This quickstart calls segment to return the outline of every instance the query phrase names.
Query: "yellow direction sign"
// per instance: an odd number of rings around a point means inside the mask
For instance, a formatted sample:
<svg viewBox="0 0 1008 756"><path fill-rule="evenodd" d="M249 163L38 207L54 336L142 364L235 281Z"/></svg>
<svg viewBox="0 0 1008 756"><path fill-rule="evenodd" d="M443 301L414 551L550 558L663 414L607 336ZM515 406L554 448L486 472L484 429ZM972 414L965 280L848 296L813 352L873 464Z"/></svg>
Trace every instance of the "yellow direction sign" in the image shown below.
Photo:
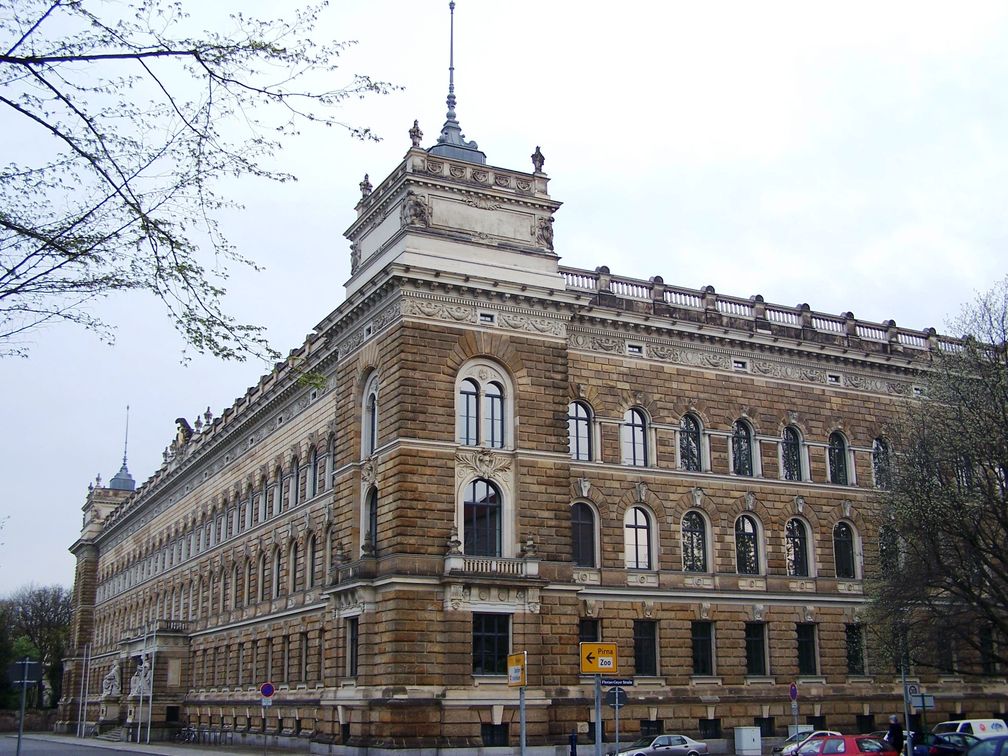
<svg viewBox="0 0 1008 756"><path fill-rule="evenodd" d="M526 686L527 682L526 675L526 653L525 651L507 655L508 683L509 687L521 687Z"/></svg>
<svg viewBox="0 0 1008 756"><path fill-rule="evenodd" d="M618 669L617 643L602 643L580 642L580 674L589 674L616 673Z"/></svg>

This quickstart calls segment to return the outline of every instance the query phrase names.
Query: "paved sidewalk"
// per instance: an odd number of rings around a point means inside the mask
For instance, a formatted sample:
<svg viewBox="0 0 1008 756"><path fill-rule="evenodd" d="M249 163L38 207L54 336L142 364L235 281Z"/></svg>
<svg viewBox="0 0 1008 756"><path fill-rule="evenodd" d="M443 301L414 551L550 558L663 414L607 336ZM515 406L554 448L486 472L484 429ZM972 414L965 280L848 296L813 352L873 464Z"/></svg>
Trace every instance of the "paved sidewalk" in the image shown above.
<svg viewBox="0 0 1008 756"><path fill-rule="evenodd" d="M23 742L47 742L78 750L81 756L85 756L94 749L103 749L135 754L147 754L151 756L206 756L227 754L233 756L262 756L263 749L227 745L213 746L174 744L159 742L150 744L122 742L108 742L91 737L85 738L47 733L32 732L23 734ZM0 754L14 753L16 748L17 733L4 733L0 738ZM274 754L299 754L307 752L272 748L268 752Z"/></svg>

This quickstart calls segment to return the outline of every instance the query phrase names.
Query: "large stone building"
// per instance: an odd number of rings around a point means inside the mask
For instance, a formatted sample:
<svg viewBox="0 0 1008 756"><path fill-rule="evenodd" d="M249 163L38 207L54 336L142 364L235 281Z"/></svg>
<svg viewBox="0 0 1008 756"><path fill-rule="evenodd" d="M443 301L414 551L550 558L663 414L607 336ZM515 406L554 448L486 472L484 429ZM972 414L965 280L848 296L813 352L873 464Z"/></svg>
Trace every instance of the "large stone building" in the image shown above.
<svg viewBox="0 0 1008 756"><path fill-rule="evenodd" d="M504 657L511 650L528 652L528 743L540 747L593 738L593 679L580 674L578 641L617 643L620 675L636 681L621 715L624 733L678 731L709 739L729 738L737 726L759 726L765 735L781 735L792 720L788 686L797 681L801 721L849 730L871 730L902 709L902 685L892 658L873 653L863 622L866 580L879 561L872 495L887 473L886 427L901 402L911 401L930 354L948 342L934 334L717 293L560 265L551 225L561 203L551 197L538 148L530 172L488 166L474 144L463 141L451 106L437 145L425 150L417 127L405 158L374 189L365 178L355 221L347 231L353 264L344 302L321 321L304 344L217 417L180 425L162 467L136 491L124 467L109 486L90 490L78 542L72 657L66 662L62 722L71 731L82 717L105 727L152 722L155 733L188 723L254 740L263 733L319 753L366 753L518 743L518 690L507 686ZM910 670L938 703L933 717L1005 715L1004 678L976 679ZM278 689L269 708L260 707L259 685L270 680ZM605 733L612 738L612 709L605 708Z"/></svg>

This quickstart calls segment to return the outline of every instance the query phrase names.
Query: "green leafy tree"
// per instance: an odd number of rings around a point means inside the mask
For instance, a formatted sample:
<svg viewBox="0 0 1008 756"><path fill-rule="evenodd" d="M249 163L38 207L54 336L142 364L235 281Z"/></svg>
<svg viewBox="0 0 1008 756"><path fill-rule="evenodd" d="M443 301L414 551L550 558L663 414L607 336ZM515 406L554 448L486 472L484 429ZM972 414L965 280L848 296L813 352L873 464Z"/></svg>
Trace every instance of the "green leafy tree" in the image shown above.
<svg viewBox="0 0 1008 756"><path fill-rule="evenodd" d="M891 469L878 457L876 475L890 484L881 497L879 577L873 587L877 625L890 628L890 638L901 636L911 663L964 674L994 674L1008 665L1008 459L1008 283L1007 279L964 310L953 329L962 337L938 350L924 380L925 395L911 404L889 438L894 455Z"/></svg>
<svg viewBox="0 0 1008 756"><path fill-rule="evenodd" d="M27 654L42 663L45 676L52 693L51 700L54 704L61 698L62 672L62 663L69 636L72 614L72 592L62 586L54 585L44 587L26 586L13 593L6 602L9 608L14 637L12 642L15 659Z"/></svg>
<svg viewBox="0 0 1008 756"><path fill-rule="evenodd" d="M225 311L223 281L234 264L256 266L229 243L216 221L221 209L235 206L217 191L221 179L248 176L284 181L294 177L264 164L306 122L342 127L356 138L374 138L369 130L345 124L338 117L338 105L348 98L389 91L390 85L362 75L344 77L341 88L329 89L338 57L350 43L315 44L310 37L320 9L294 10L277 22L232 15L233 32L189 35L181 1L141 0L129 6L96 0L0 0L0 127L7 153L0 167L0 355L27 354L26 337L44 325L59 321L77 323L110 339L111 329L86 309L91 299L124 290L147 291L160 301L189 349L240 360L251 354L274 357L259 326L239 323Z"/></svg>

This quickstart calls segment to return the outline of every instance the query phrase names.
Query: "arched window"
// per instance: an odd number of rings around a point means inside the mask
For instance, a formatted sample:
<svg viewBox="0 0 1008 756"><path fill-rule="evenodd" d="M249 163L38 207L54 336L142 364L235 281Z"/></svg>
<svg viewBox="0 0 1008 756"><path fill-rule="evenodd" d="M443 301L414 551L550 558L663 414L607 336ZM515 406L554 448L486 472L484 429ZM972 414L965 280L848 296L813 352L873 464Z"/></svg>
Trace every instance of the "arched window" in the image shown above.
<svg viewBox="0 0 1008 756"><path fill-rule="evenodd" d="M881 489L886 489L890 488L892 475L891 474L891 466L890 451L888 443L884 438L876 438L873 443L872 456L872 463L875 486Z"/></svg>
<svg viewBox="0 0 1008 756"><path fill-rule="evenodd" d="M836 574L837 578L855 579L855 564L854 531L847 522L840 522L833 528L833 540Z"/></svg>
<svg viewBox="0 0 1008 756"><path fill-rule="evenodd" d="M887 577L892 575L900 566L901 556L898 536L895 528L885 523L879 530L879 548L880 572Z"/></svg>
<svg viewBox="0 0 1008 756"><path fill-rule="evenodd" d="M282 512L283 488L283 478L282 469L278 466L275 471L274 479L272 516L275 516Z"/></svg>
<svg viewBox="0 0 1008 756"><path fill-rule="evenodd" d="M785 552L788 575L794 577L809 577L808 533L804 522L798 519L791 519L786 523L785 544Z"/></svg>
<svg viewBox="0 0 1008 756"><path fill-rule="evenodd" d="M461 382L459 390L459 405L457 419L458 443L465 445L479 445L479 424L478 405L479 391L477 383L471 379L467 379Z"/></svg>
<svg viewBox="0 0 1008 756"><path fill-rule="evenodd" d="M731 442L732 448L733 471L736 475L749 476L754 476L753 451L753 436L751 427L744 420L736 420L733 425Z"/></svg>
<svg viewBox="0 0 1008 756"><path fill-rule="evenodd" d="M835 431L829 436L828 453L828 459L830 471L830 482L839 485L848 485L847 444L843 435L839 431Z"/></svg>
<svg viewBox="0 0 1008 756"><path fill-rule="evenodd" d="M281 556L279 548L275 548L273 556L273 566L271 578L272 580L272 597L275 599L279 597L281 593Z"/></svg>
<svg viewBox="0 0 1008 756"><path fill-rule="evenodd" d="M375 374L370 377L366 385L363 397L362 449L362 457L368 457L372 455L378 446L378 430L379 418L378 395L378 376Z"/></svg>
<svg viewBox="0 0 1008 756"><path fill-rule="evenodd" d="M569 451L572 458L576 460L588 461L592 459L591 416L591 411L585 403L578 401L570 403L568 409L568 421Z"/></svg>
<svg viewBox="0 0 1008 756"><path fill-rule="evenodd" d="M318 483L320 462L318 452L313 446L309 453L309 478L307 482L307 494L309 498L316 496L319 491Z"/></svg>
<svg viewBox="0 0 1008 756"><path fill-rule="evenodd" d="M467 487L463 511L464 553L468 555L483 556L501 556L502 535L501 531L502 521L502 505L500 492L492 482L484 479L476 479Z"/></svg>
<svg viewBox="0 0 1008 756"><path fill-rule="evenodd" d="M291 507L297 506L300 501L300 488L301 470L299 457L294 457L292 465L292 472L291 476L289 500Z"/></svg>
<svg viewBox="0 0 1008 756"><path fill-rule="evenodd" d="M308 538L307 547L307 552L305 564L305 587L309 589L314 587L317 565L317 543L315 535L313 534Z"/></svg>
<svg viewBox="0 0 1008 756"><path fill-rule="evenodd" d="M626 465L639 466L646 466L648 461L647 446L647 423L643 411L637 408L631 408L624 413L624 422L621 429L622 463Z"/></svg>
<svg viewBox="0 0 1008 756"><path fill-rule="evenodd" d="M801 453L801 438L797 429L791 426L784 428L781 440L781 464L782 476L785 480L794 481L799 481L803 480Z"/></svg>
<svg viewBox="0 0 1008 756"><path fill-rule="evenodd" d="M246 558L245 563L243 586L242 603L243 606L247 606L250 604L251 594L251 579L252 575L251 568L251 562Z"/></svg>
<svg viewBox="0 0 1008 756"><path fill-rule="evenodd" d="M706 546L706 527L704 517L698 511L690 511L684 515L681 526L682 530L683 570L689 572L707 572Z"/></svg>
<svg viewBox="0 0 1008 756"><path fill-rule="evenodd" d="M696 472L702 470L701 426L699 421L693 414L685 414L680 421L680 435L679 439L680 463L683 470Z"/></svg>
<svg viewBox="0 0 1008 756"><path fill-rule="evenodd" d="M486 441L487 445L493 448L504 448L504 412L503 403L504 395L502 387L499 383L491 381L484 387L484 413Z"/></svg>
<svg viewBox="0 0 1008 756"><path fill-rule="evenodd" d="M504 448L511 443L511 432L508 426L508 418L513 417L511 383L502 370L494 363L484 360L473 360L465 365L458 373L456 387L456 443L471 446L483 445L492 448Z"/></svg>
<svg viewBox="0 0 1008 756"><path fill-rule="evenodd" d="M233 565L231 573L231 579L230 600L229 609L233 611L239 607L239 568L237 563Z"/></svg>
<svg viewBox="0 0 1008 756"><path fill-rule="evenodd" d="M575 565L581 567L596 567L595 515L591 506L583 502L575 502L571 508L572 530L572 554Z"/></svg>
<svg viewBox="0 0 1008 756"><path fill-rule="evenodd" d="M297 542L296 540L291 543L288 561L288 594L293 594L297 589L297 574L299 567L299 551Z"/></svg>
<svg viewBox="0 0 1008 756"><path fill-rule="evenodd" d="M367 496L366 505L366 523L365 542L369 544L372 555L377 555L378 549L378 505L379 501L377 488L371 488Z"/></svg>
<svg viewBox="0 0 1008 756"><path fill-rule="evenodd" d="M269 597L266 589L268 576L267 556L261 553L259 561L259 568L257 597L260 602Z"/></svg>
<svg viewBox="0 0 1008 756"><path fill-rule="evenodd" d="M736 566L738 574L755 575L760 574L758 528L756 521L752 516L744 514L735 521L735 534Z"/></svg>
<svg viewBox="0 0 1008 756"><path fill-rule="evenodd" d="M627 569L641 569L648 570L652 569L652 529L650 516L644 508L635 506L627 510L624 518L625 550L625 565Z"/></svg>

